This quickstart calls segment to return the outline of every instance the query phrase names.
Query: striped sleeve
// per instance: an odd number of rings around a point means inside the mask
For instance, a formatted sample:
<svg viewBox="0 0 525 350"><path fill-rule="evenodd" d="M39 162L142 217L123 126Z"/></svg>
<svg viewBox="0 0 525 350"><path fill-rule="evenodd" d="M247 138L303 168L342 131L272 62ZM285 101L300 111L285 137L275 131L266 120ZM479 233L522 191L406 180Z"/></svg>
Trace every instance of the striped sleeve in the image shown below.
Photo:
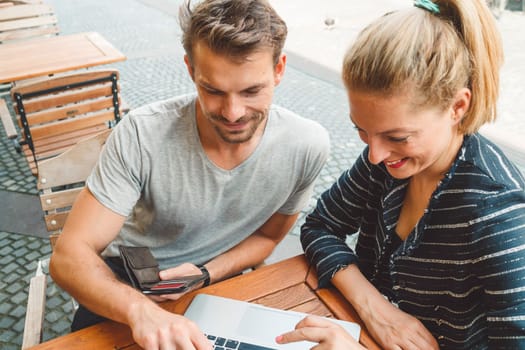
<svg viewBox="0 0 525 350"><path fill-rule="evenodd" d="M316 267L320 287L326 287L335 273L340 268L357 262L357 257L345 242L347 235L356 234L359 228L364 204L368 202L367 175L370 171L367 167L362 155L351 169L344 172L333 186L322 194L314 211L308 215L301 229L301 243L306 256L311 263Z"/></svg>
<svg viewBox="0 0 525 350"><path fill-rule="evenodd" d="M480 253L474 264L478 277L482 281L487 309L487 323L490 348L511 348L509 344L525 344L525 338L525 195L523 191L512 191L499 194L485 214L472 223L473 226L482 227L482 233L477 243Z"/></svg>

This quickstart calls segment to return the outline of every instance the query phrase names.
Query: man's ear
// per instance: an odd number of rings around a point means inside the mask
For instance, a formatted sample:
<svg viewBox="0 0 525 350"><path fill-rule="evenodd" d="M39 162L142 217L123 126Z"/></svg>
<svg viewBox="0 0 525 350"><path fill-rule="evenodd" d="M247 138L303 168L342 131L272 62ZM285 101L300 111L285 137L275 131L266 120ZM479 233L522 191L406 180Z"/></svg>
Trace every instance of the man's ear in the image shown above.
<svg viewBox="0 0 525 350"><path fill-rule="evenodd" d="M192 80L193 82L194 80L194 73L192 64L189 57L186 55L184 55L184 61L186 65L188 72Z"/></svg>
<svg viewBox="0 0 525 350"><path fill-rule="evenodd" d="M452 117L454 124L460 123L467 111L468 111L470 104L472 94L469 88L461 88L456 94L452 107Z"/></svg>
<svg viewBox="0 0 525 350"><path fill-rule="evenodd" d="M285 70L286 62L287 58L285 54L281 54L274 68L274 82L276 86L279 84L284 74Z"/></svg>

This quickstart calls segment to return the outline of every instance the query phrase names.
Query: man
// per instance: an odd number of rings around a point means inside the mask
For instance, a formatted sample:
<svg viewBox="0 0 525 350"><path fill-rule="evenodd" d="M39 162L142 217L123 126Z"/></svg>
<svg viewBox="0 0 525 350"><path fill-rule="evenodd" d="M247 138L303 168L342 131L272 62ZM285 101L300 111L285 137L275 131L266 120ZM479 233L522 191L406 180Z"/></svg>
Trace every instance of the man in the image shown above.
<svg viewBox="0 0 525 350"><path fill-rule="evenodd" d="M97 315L130 325L137 344L147 349L178 349L209 348L208 341L191 321L162 309L155 301L179 298L180 294L148 297L119 280L115 273L124 279L118 251L118 245L150 247L162 270L159 277L163 280L208 271L212 283L239 273L264 261L294 224L300 211L310 198L314 182L329 154L328 133L318 124L271 104L274 88L279 84L285 69L286 57L281 53L287 33L286 25L265 0L205 0L191 9L189 2L183 6L180 17L187 69L196 86L197 94L158 102L134 111L121 121L109 138L99 161L76 202L52 255L50 268L53 279L83 305L76 314L72 329L77 329L101 320Z"/></svg>

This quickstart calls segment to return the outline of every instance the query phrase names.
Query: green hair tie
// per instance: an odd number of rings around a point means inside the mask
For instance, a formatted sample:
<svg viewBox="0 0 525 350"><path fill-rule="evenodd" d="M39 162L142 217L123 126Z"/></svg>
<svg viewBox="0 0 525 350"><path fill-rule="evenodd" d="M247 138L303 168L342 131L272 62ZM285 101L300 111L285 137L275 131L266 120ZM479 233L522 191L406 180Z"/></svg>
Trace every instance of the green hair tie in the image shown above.
<svg viewBox="0 0 525 350"><path fill-rule="evenodd" d="M414 2L414 6L428 11L434 14L439 14L440 12L438 5L433 2L429 0L415 0Z"/></svg>

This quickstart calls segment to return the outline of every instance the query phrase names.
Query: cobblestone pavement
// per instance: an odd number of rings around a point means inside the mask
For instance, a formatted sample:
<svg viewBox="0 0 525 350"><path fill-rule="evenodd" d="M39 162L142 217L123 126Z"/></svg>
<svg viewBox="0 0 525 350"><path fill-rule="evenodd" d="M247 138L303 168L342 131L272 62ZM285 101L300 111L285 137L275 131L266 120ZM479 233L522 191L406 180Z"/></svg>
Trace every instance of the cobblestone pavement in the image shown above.
<svg viewBox="0 0 525 350"><path fill-rule="evenodd" d="M132 108L154 101L193 91L193 86L183 63L183 52L179 42L179 29L175 18L166 12L162 12L139 1L123 0L104 1L100 0L46 0L55 7L62 34L97 30L127 56L127 61L112 65L120 70L122 95ZM347 118L346 96L340 87L312 76L289 65L285 77L276 92L275 102L305 116L319 121L329 130L332 141L332 153L318 181L315 190L315 198L334 181L343 170L349 167L360 151L361 145ZM26 235L0 232L1 283L0 288L0 349L16 349L20 347L24 321L28 282L35 270L37 261L48 256L50 252L48 240L31 236L31 231ZM6 140L3 128L0 132L0 190L37 194L35 182L21 156L14 151ZM44 341L68 332L71 318L71 305L67 296L48 277L47 303L44 327ZM303 220L302 216L291 234L297 236L299 225ZM173 5L178 1L170 0Z"/></svg>
<svg viewBox="0 0 525 350"><path fill-rule="evenodd" d="M127 61L111 65L119 69L121 74L121 86L123 97L132 108L154 101L193 91L193 86L183 63L183 52L179 42L179 29L172 10L181 0L75 0L46 0L55 7L62 34L90 31L98 31L127 56ZM362 145L349 121L345 94L340 85L309 74L303 67L299 69L291 64L287 68L286 75L276 92L275 102L304 116L318 121L328 129L332 141L331 155L316 184L314 196L309 206L305 210L290 235L296 237L305 213L310 210L319 194L335 181L342 171L349 167L361 150ZM28 281L34 272L38 260L49 256L50 250L48 240L34 237L31 232L18 233L4 232L0 224L0 349L19 349L21 342L27 297ZM23 158L15 152L7 141L2 127L0 131L0 191L10 191L36 195L35 179L31 175ZM44 341L68 332L72 314L70 298L48 278L46 310L44 326ZM22 214L12 220L24 220ZM10 203L1 203L0 210L5 207Z"/></svg>

